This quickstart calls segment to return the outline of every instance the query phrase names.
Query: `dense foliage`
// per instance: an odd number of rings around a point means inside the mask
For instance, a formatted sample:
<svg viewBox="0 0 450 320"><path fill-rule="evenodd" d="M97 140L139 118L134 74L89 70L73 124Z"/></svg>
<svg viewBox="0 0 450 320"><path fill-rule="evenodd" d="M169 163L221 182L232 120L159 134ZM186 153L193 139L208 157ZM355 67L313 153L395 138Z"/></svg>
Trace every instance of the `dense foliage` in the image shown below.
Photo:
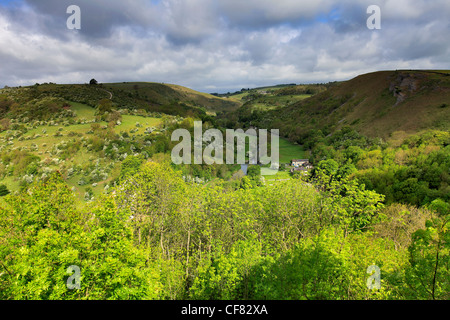
<svg viewBox="0 0 450 320"><path fill-rule="evenodd" d="M347 127L326 138L318 134L308 141L312 148L311 162L318 163L322 160L334 160L341 171L345 168L351 171L356 178L368 188L386 196L386 204L395 203L405 203L419 206L427 204L438 198L450 202L450 177L448 169L450 165L450 133L442 131L429 130L402 138L395 139L395 135L388 143L375 139L369 139L358 134L353 130ZM399 132L395 134L401 137L404 133Z"/></svg>
<svg viewBox="0 0 450 320"><path fill-rule="evenodd" d="M300 180L294 179L270 186L230 189L225 189L219 184L210 187L183 181L181 173L173 170L168 164L136 161L123 169L138 166L139 170L128 171L127 177L109 193L90 203L85 210L78 210L73 194L59 174L53 174L44 181L33 183L27 191L5 196L0 212L0 298L5 299L410 299L449 299L449 210L444 201L433 201L428 209L416 209L406 206L382 206L383 197L344 177L331 180L325 167L316 177L326 183L319 189ZM381 290L369 290L367 286L367 267L377 265L381 270ZM69 290L66 284L71 274L66 269L74 264L81 270L81 289ZM406 239L404 229L411 233Z"/></svg>
<svg viewBox="0 0 450 320"><path fill-rule="evenodd" d="M450 300L450 186L450 133L433 125L414 134L398 131L380 138L370 138L355 130L359 120L351 124L331 125L361 103L361 98L340 90L337 84L244 89L234 95L229 103L161 84L128 83L104 85L37 85L26 88L2 89L0 100L0 299L431 299ZM291 153L297 157L308 157L315 169L288 173L290 165L282 162L279 176L263 178L260 165L248 166L246 176L239 165L173 165L169 153L178 142L171 141L171 133L178 128L188 129L193 137L193 119L202 119L205 128L267 127L278 128L285 137L303 145ZM371 286L377 267L381 273L381 282ZM237 112L232 107L237 96L244 105ZM72 287L76 270L80 270L79 287ZM396 100L388 91L381 100ZM302 100L317 92L314 99ZM214 118L211 111L220 112Z"/></svg>

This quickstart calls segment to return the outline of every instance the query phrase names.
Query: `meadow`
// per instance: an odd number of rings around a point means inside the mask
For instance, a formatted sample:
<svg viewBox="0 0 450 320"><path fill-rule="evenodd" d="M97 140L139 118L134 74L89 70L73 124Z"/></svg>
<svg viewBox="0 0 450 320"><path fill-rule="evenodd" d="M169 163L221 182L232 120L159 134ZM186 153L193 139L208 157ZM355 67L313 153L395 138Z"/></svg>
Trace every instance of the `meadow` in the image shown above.
<svg viewBox="0 0 450 320"><path fill-rule="evenodd" d="M85 104L70 102L71 110L75 113L75 117L71 118L71 124L54 121L54 124L35 125L28 130L18 138L11 140L12 144L7 147L8 150L18 150L25 151L32 155L40 157L47 170L60 170L64 172L69 168L86 168L99 159L98 152L91 149L86 143L75 152L66 155L64 159L53 161L55 157L55 147L69 143L78 143L82 140L88 140L94 138L95 134L92 130L93 124L99 126L101 130L106 131L109 123L105 121L96 121L95 109ZM136 138L144 136L147 128L154 128L154 134L158 133L158 129L162 123L162 119L129 114L123 114L120 121L120 125L115 125L112 130L117 134L126 134ZM92 184L80 186L79 182L83 174L74 174L67 178L67 183L75 192L79 200L84 200L87 187L93 196L98 196L104 188L114 178L121 163L105 158L99 162L104 167L111 167L109 171L114 174L106 179L98 181ZM10 191L18 191L20 186L20 176L6 175L0 180L0 184L5 184ZM0 133L0 137L6 140L13 131L4 131Z"/></svg>

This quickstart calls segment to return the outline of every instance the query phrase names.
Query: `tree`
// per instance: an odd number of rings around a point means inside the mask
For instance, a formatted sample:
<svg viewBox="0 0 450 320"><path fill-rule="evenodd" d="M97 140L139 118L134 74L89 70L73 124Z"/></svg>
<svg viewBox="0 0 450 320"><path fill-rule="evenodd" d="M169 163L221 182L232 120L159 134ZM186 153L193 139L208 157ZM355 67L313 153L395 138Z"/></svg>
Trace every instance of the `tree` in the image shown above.
<svg viewBox="0 0 450 320"><path fill-rule="evenodd" d="M339 165L335 160L331 159L327 159L329 160L324 160L320 161L317 168L323 171L326 175L331 176L335 175L337 172L339 168Z"/></svg>
<svg viewBox="0 0 450 320"><path fill-rule="evenodd" d="M112 196L101 195L98 201L87 206L82 212L76 208L74 194L65 183L60 175L55 173L45 181L33 184L27 192L6 198L6 208L0 207L0 299L27 300L47 300L88 299L99 300L114 299L118 300L145 299L158 299L162 286L159 280L159 272L156 263L148 258L148 253L133 246L133 232L127 211L117 207ZM80 270L80 288L72 291L67 285L69 281L67 272L68 266L77 266Z"/></svg>
<svg viewBox="0 0 450 320"><path fill-rule="evenodd" d="M250 178L255 178L256 176L259 180L259 178L261 174L261 167L258 165L252 165L248 167L247 174Z"/></svg>
<svg viewBox="0 0 450 320"><path fill-rule="evenodd" d="M106 112L110 113L112 110L112 101L106 98L99 101L98 110L99 114L102 115Z"/></svg>
<svg viewBox="0 0 450 320"><path fill-rule="evenodd" d="M121 182L127 179L128 178L133 176L140 171L141 166L144 161L144 157L141 155L137 156L129 156L122 162L121 167L121 171L117 181Z"/></svg>
<svg viewBox="0 0 450 320"><path fill-rule="evenodd" d="M252 295L250 299L288 300L311 299L343 299L347 298L347 288L350 288L349 281L349 271L342 256L337 253L339 246L339 241L336 241L336 237L326 237L328 230L323 234L316 237L305 239L299 242L294 248L276 256L275 261L273 258L267 257L265 261L251 270L250 283Z"/></svg>
<svg viewBox="0 0 450 320"><path fill-rule="evenodd" d="M90 80L90 85L97 85L98 84L97 80L93 79Z"/></svg>
<svg viewBox="0 0 450 320"><path fill-rule="evenodd" d="M450 214L450 204L440 199L435 199L435 200L431 202L428 206L430 209L435 211L444 216Z"/></svg>
<svg viewBox="0 0 450 320"><path fill-rule="evenodd" d="M431 299L435 300L440 299L446 300L450 299L450 234L450 217L446 214L427 221L426 228L415 232L412 237L412 243L409 248L410 258L410 266L406 271L406 282L408 285L408 298L417 299Z"/></svg>

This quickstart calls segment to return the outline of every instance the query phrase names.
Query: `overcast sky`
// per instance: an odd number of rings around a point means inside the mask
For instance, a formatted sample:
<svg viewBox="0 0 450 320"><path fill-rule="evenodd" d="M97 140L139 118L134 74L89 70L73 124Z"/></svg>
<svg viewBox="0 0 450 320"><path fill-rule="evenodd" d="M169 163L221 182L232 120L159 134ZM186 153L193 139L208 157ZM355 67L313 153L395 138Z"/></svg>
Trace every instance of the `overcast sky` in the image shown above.
<svg viewBox="0 0 450 320"><path fill-rule="evenodd" d="M450 0L363 0L359 1L309 0L68 0L0 0L0 87L48 82L65 83L85 83L94 78L101 82L144 81L174 83L205 92L224 92L271 84L324 82L349 79L360 74L379 70L396 69L450 69ZM69 30L65 24L69 16L66 12L68 5L78 5L81 9L81 30ZM370 15L366 12L369 5L378 5L381 9L381 30L369 30L365 24Z"/></svg>

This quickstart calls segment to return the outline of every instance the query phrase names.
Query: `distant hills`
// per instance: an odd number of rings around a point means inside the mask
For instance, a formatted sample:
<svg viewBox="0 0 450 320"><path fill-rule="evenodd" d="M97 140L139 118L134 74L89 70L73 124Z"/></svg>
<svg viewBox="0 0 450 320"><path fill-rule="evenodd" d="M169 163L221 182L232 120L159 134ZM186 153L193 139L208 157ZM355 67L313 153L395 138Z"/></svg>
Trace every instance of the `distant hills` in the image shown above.
<svg viewBox="0 0 450 320"><path fill-rule="evenodd" d="M266 128L278 128L282 134L295 141L301 142L302 138L307 135L313 130L321 130L325 134L329 134L345 126L349 126L361 133L370 137L388 138L394 131L403 131L407 133L413 133L426 129L439 129L447 130L450 126L450 71L439 71L399 70L397 71L382 71L361 75L348 81L337 83L308 98L300 100L285 106L255 111L251 103L244 104L237 112L240 122L247 126L251 125Z"/></svg>
<svg viewBox="0 0 450 320"><path fill-rule="evenodd" d="M0 90L0 118L6 116L13 108L17 112L25 112L35 107L40 99L51 97L96 107L101 99L111 99L114 108L140 109L172 115L201 117L219 115L219 119L226 120L227 126L244 127L252 126L280 129L281 134L300 143L302 138L310 134L312 130L320 130L327 135L345 126L349 126L361 133L370 137L388 138L393 132L400 131L411 133L426 129L448 129L450 122L450 71L438 70L399 70L395 71L382 71L361 75L348 81L323 84L299 85L291 84L260 88L246 89L223 96L219 96L195 91L179 85L150 82L136 82L108 83L95 85L85 84L76 85L42 84L26 87Z"/></svg>
<svg viewBox="0 0 450 320"><path fill-rule="evenodd" d="M33 108L38 101L47 98L58 98L67 101L81 103L95 108L101 99L111 99L114 108L121 109L142 109L152 112L157 112L172 115L188 116L213 115L217 112L227 110L235 110L242 104L238 101L217 97L212 95L195 91L191 89L176 85L150 82L124 82L122 83L88 84L56 84L52 83L38 84L28 87L12 88L0 90L0 94L4 101L0 108L0 117L5 115L9 112L13 102L19 105L13 112L25 112ZM9 103L5 101L9 99Z"/></svg>

